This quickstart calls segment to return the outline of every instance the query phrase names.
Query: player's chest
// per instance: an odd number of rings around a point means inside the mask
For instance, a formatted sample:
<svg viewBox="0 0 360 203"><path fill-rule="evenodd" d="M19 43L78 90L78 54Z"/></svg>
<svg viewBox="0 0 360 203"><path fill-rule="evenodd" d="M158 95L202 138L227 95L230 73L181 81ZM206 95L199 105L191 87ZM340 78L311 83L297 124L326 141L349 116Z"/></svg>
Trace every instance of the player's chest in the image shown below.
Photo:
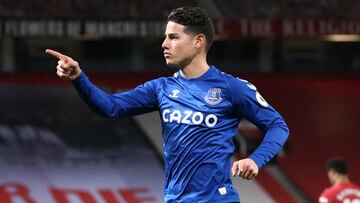
<svg viewBox="0 0 360 203"><path fill-rule="evenodd" d="M192 112L194 113L199 112L207 114L212 114L223 115L227 114L231 107L231 99L230 94L228 89L225 85L219 84L204 83L197 85L190 85L175 83L170 83L165 85L161 91L159 101L161 101L160 106L161 111L173 111L177 110L184 113L187 112Z"/></svg>

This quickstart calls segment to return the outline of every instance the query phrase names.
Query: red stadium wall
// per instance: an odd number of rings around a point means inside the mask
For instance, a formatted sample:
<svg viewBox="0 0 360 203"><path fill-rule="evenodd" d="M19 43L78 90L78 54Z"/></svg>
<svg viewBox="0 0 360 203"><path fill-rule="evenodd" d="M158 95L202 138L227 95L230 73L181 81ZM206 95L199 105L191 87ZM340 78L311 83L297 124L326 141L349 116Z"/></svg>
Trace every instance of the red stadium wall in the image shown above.
<svg viewBox="0 0 360 203"><path fill-rule="evenodd" d="M360 142L360 127L359 123L360 119L360 76L329 76L303 75L299 76L293 75L281 75L283 76L259 77L254 77L253 80L264 96L269 102L279 110L286 120L290 128L290 137L288 143L287 151L284 158L280 159L278 163L300 188L304 190L310 197L315 202L323 189L329 185L325 168L325 164L328 159L333 156L343 156L349 161L350 171L350 177L355 183L360 183L360 164L359 160L360 150L358 146Z"/></svg>
<svg viewBox="0 0 360 203"><path fill-rule="evenodd" d="M277 160L280 166L291 179L315 201L323 189L329 185L326 174L325 167L326 160L333 156L343 156L349 161L350 171L350 177L355 183L360 183L360 164L359 160L360 150L358 146L360 142L360 93L360 75L324 75L266 74L262 75L256 74L237 75L252 82L272 105L282 113L290 128L290 135L285 156ZM112 90L132 88L144 82L162 75L155 73L144 73L140 74L132 73L93 73L89 76L95 83ZM69 82L60 80L53 74L23 73L25 74L0 74L0 83L9 83L39 85L69 85Z"/></svg>

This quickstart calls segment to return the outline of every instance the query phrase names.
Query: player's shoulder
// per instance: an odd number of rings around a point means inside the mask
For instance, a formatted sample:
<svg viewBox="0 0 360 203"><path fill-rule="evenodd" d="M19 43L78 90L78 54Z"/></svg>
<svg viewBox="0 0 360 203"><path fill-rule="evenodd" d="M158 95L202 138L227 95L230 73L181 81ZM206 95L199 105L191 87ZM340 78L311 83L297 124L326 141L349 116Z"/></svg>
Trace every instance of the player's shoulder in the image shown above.
<svg viewBox="0 0 360 203"><path fill-rule="evenodd" d="M157 85L157 86L162 84L162 82L163 84L165 80L166 81L168 77L157 77L159 78L152 79L146 82L145 84L156 85Z"/></svg>
<svg viewBox="0 0 360 203"><path fill-rule="evenodd" d="M215 70L213 71L216 75L217 76L223 79L232 80L236 79L236 77L228 73L224 72L220 70L216 67L215 66L211 66L212 70Z"/></svg>
<svg viewBox="0 0 360 203"><path fill-rule="evenodd" d="M335 187L329 187L325 189L324 190L321 194L319 198L319 202L321 203L325 203L332 202L334 199L337 193L337 190L339 190Z"/></svg>
<svg viewBox="0 0 360 203"><path fill-rule="evenodd" d="M247 91L251 90L256 91L257 89L252 83L245 79L235 76L232 75L227 73L221 72L223 74L221 74L222 76L229 85L230 88L235 90L238 91Z"/></svg>
<svg viewBox="0 0 360 203"><path fill-rule="evenodd" d="M329 188L326 188L321 194L318 200L319 202L320 203L328 203L331 199L331 193Z"/></svg>
<svg viewBox="0 0 360 203"><path fill-rule="evenodd" d="M353 186L351 187L353 187L357 189L358 190L360 190L360 185L358 185L352 182L349 183Z"/></svg>
<svg viewBox="0 0 360 203"><path fill-rule="evenodd" d="M180 71L176 72L172 75L168 76L165 76L153 79L146 82L145 85L150 86L153 88L160 88L164 86L165 84L170 83L176 82L177 79L178 81L179 76L179 72Z"/></svg>
<svg viewBox="0 0 360 203"><path fill-rule="evenodd" d="M166 77L161 77L153 79L152 79L146 82L139 86L141 86L145 88L145 89L150 90L157 91L163 84L166 79Z"/></svg>

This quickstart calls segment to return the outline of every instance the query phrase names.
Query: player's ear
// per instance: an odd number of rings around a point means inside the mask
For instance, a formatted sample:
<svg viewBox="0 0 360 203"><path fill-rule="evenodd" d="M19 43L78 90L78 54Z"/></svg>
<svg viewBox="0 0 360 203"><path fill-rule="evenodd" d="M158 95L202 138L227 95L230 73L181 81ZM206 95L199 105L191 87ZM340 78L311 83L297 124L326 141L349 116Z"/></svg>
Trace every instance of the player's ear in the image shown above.
<svg viewBox="0 0 360 203"><path fill-rule="evenodd" d="M200 48L204 46L205 47L206 38L204 34L199 34L197 35L196 35L194 39L194 43L195 47L199 49Z"/></svg>

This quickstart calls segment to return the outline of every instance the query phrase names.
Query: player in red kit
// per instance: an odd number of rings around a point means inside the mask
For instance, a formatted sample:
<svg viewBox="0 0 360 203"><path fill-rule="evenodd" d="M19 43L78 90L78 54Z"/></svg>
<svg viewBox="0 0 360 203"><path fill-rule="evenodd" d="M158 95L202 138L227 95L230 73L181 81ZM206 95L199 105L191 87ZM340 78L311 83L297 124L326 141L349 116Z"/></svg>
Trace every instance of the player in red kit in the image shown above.
<svg viewBox="0 0 360 203"><path fill-rule="evenodd" d="M330 182L332 186L324 190L319 198L319 203L360 203L360 187L356 185L349 180L348 173L347 162L342 158L333 158L327 162L328 176Z"/></svg>

